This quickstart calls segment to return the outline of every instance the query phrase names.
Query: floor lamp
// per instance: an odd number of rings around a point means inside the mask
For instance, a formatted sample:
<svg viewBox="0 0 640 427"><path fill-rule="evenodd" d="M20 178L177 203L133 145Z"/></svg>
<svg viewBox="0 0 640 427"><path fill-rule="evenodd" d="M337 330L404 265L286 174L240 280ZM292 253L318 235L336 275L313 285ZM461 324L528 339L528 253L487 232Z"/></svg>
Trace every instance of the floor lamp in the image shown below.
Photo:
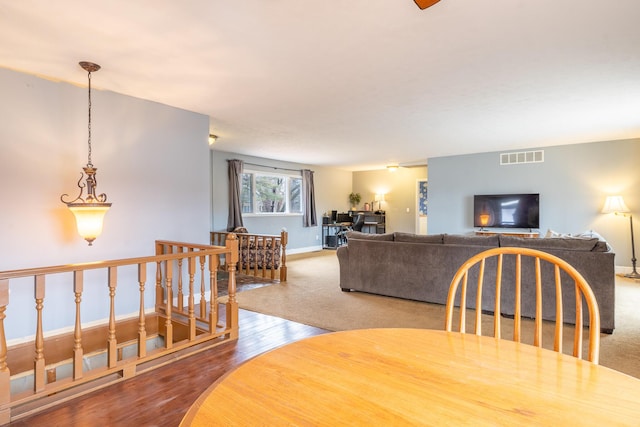
<svg viewBox="0 0 640 427"><path fill-rule="evenodd" d="M617 215L629 216L630 222L632 257L632 272L628 274L624 275L624 277L635 279L640 279L640 275L636 269L636 263L634 235L633 228L633 219L629 209L624 202L622 196L607 196L602 212L603 213L614 213Z"/></svg>

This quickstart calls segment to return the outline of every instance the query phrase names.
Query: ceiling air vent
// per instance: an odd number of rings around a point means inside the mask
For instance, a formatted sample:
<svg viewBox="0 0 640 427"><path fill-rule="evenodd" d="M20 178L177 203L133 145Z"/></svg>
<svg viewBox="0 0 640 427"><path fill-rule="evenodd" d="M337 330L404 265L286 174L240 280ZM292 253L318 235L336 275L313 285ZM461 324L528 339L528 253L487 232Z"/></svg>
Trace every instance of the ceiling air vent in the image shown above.
<svg viewBox="0 0 640 427"><path fill-rule="evenodd" d="M538 150L534 151L527 151L507 153L500 153L500 164L503 165L524 164L527 163L539 163L544 162L544 150Z"/></svg>

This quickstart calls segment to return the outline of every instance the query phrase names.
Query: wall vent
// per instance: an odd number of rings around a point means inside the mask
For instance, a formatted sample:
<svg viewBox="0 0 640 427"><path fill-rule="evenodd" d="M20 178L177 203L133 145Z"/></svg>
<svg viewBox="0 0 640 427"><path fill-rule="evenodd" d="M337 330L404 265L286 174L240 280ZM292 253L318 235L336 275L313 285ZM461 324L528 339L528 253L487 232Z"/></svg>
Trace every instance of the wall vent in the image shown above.
<svg viewBox="0 0 640 427"><path fill-rule="evenodd" d="M539 163L544 162L544 150L537 150L533 151L527 151L507 153L500 153L500 165L524 164L527 163Z"/></svg>

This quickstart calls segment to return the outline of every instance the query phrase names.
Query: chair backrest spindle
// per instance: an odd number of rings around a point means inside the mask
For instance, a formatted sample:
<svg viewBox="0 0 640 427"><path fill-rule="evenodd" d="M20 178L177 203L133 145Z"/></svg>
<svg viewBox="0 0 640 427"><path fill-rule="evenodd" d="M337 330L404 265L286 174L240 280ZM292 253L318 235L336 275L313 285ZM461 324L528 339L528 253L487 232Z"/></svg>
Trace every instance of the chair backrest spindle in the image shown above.
<svg viewBox="0 0 640 427"><path fill-rule="evenodd" d="M511 295L511 291L503 293L503 277L512 278L502 270L507 261L504 255L513 256L514 275L512 284L514 301L513 316L513 341L522 342L523 312L523 298L530 298L533 292L527 288L534 287L535 303L535 315L533 327L533 345L542 347L543 335L543 308L542 299L546 292L555 292L555 318L553 347L555 351L562 352L564 316L563 303L563 277L572 279L574 285L576 312L572 355L582 359L582 348L584 320L583 299L587 302L589 321L589 341L587 360L597 364L599 359L600 319L597 301L591 288L582 275L573 267L565 261L551 254L530 248L500 247L484 251L470 258L458 269L450 285L446 308L445 330L452 331L453 325L453 313L457 294L460 294L459 306L460 332L466 333L466 320L468 284L470 273L478 274L475 301L475 335L482 335L483 283L487 260L495 258L496 270L495 297L493 311L494 337L501 338L502 333L501 316L502 318L501 301L504 295ZM551 276L554 285L544 286L544 279ZM543 269L547 264L553 265L553 270ZM533 278L524 276L525 272L532 273Z"/></svg>

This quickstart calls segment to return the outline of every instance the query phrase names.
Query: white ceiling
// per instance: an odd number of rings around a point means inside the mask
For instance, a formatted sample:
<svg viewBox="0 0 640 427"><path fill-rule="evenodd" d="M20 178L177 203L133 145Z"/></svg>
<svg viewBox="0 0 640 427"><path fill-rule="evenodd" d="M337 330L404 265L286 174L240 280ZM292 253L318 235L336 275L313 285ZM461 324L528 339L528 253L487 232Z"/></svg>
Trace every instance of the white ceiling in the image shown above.
<svg viewBox="0 0 640 427"><path fill-rule="evenodd" d="M86 86L86 73L76 64L82 60L94 61L104 67L91 79L94 87L159 102L210 116L211 132L219 135L216 149L313 165L329 165L351 170L376 169L391 163L420 163L429 157L640 137L640 0L444 0L422 11L410 0L109 0L0 0L0 66Z"/></svg>

